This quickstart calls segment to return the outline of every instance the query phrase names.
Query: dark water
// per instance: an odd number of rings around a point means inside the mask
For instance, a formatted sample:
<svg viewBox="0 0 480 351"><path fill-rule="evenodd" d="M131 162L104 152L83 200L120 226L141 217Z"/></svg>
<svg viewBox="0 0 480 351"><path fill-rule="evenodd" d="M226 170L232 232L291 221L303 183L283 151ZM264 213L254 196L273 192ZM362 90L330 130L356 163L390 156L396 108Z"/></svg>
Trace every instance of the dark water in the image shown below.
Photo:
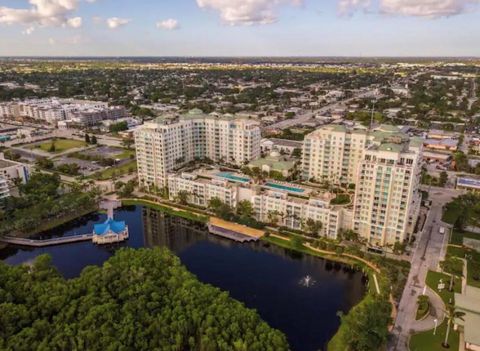
<svg viewBox="0 0 480 351"><path fill-rule="evenodd" d="M113 246L96 246L89 242L84 242L44 248L32 249L9 247L0 251L0 258L12 265L32 260L39 254L47 253L52 256L53 264L68 278L77 276L86 265L100 265L120 247L141 247L166 246L179 256L184 265L202 281L230 292L231 296L241 301L251 308L255 308L266 322L285 333L293 350L325 350L326 343L335 333L339 325L338 311L346 312L362 298L365 290L365 282L362 274L346 266L263 243L240 244L208 234L204 225L169 216L161 212L139 206L130 206L117 211L115 217L126 221L129 226L130 236L128 242ZM105 220L105 214L93 214L42 235L42 237L82 234L93 231L93 224ZM301 279L308 275L315 281L311 286L307 287L301 284Z"/></svg>

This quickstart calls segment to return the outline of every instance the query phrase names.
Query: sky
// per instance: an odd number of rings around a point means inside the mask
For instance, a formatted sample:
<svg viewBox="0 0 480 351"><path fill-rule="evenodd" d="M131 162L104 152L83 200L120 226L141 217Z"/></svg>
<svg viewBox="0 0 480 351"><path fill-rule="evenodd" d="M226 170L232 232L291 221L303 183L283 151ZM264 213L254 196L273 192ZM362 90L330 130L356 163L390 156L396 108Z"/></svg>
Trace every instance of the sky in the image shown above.
<svg viewBox="0 0 480 351"><path fill-rule="evenodd" d="M0 0L0 56L364 56L480 56L480 0Z"/></svg>

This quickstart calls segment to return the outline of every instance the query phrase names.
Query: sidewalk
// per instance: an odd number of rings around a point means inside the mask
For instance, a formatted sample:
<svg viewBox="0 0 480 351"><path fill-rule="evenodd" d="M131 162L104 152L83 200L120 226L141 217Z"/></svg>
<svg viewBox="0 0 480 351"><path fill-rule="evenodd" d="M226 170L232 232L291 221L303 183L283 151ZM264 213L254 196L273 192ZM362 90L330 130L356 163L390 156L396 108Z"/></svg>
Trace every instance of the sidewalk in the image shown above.
<svg viewBox="0 0 480 351"><path fill-rule="evenodd" d="M437 325L439 325L443 322L444 316L445 305L440 296L428 287L426 288L426 294L429 298L430 306L430 312L428 317L422 320L416 320L412 322L411 326L411 330L413 333L417 333L433 329L435 325L434 320L437 319Z"/></svg>

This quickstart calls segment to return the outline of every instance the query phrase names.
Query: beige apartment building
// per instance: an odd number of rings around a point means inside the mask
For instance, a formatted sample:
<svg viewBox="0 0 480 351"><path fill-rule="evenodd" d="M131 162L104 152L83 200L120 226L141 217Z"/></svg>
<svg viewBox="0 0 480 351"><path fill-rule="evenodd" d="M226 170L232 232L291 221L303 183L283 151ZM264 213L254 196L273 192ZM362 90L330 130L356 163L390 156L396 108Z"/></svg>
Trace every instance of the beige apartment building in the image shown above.
<svg viewBox="0 0 480 351"><path fill-rule="evenodd" d="M372 143L364 153L363 159L360 163L357 177L353 219L354 217L353 229L366 239L372 245L378 246L393 245L396 241L403 242L409 239L414 230L419 213L421 202L421 196L419 189L422 160L422 140L414 138L410 139L404 135L392 134L390 135L377 135L382 141Z"/></svg>
<svg viewBox="0 0 480 351"><path fill-rule="evenodd" d="M303 178L318 181L327 181L337 184L347 184L355 182L359 163L362 158L364 150L368 143L368 132L364 129L349 129L342 125L328 125L316 130L305 137L303 148L303 158L302 160Z"/></svg>
<svg viewBox="0 0 480 351"><path fill-rule="evenodd" d="M303 153L303 178L318 181L326 180L335 184L355 184L355 196L352 220L352 228L372 245L384 246L407 240L413 232L420 208L421 198L418 190L419 186L423 148L422 140L418 138L411 138L394 126L383 125L369 132L362 127L356 129L338 125L327 125L313 132L305 138Z"/></svg>
<svg viewBox="0 0 480 351"><path fill-rule="evenodd" d="M167 174L173 170L181 167L189 162L207 158L215 162L241 165L260 156L260 143L261 137L259 123L253 120L242 118L236 118L231 115L218 115L214 114L206 115L202 111L195 109L184 115L173 118L162 117L153 122L147 123L135 132L135 139L137 154L138 175L140 183L147 187L153 186L162 187L167 186Z"/></svg>

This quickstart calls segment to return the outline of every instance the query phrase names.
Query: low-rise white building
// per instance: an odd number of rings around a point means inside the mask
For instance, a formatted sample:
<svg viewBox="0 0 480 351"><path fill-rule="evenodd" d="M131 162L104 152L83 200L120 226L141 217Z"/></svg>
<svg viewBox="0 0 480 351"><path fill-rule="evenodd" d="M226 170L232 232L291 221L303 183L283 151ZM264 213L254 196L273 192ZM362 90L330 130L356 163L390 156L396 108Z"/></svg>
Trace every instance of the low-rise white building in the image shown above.
<svg viewBox="0 0 480 351"><path fill-rule="evenodd" d="M109 107L108 103L104 102L70 99L46 98L44 99L29 99L22 101L13 101L0 104L0 117L6 118L7 117L28 117L33 119L45 121L50 124L56 124L61 121L70 120L81 125L90 126L106 119L118 119L126 116L126 109L122 106L117 106Z"/></svg>
<svg viewBox="0 0 480 351"><path fill-rule="evenodd" d="M20 179L21 183L26 183L28 180L30 171L28 166L22 163L5 159L3 153L0 153L0 176L7 180L7 181L11 187L15 179Z"/></svg>
<svg viewBox="0 0 480 351"><path fill-rule="evenodd" d="M336 206L329 203L336 195L325 193L319 195L318 190L301 187L292 184L269 181L264 184L254 184L251 179L242 174L236 174L215 170L206 172L170 174L168 178L169 198L173 200L177 199L181 191L186 192L187 196L187 202L198 206L207 207L210 200L217 197L224 203L235 209L240 201L246 200L252 203L255 218L259 221L267 223L275 222L278 226L282 226L297 230L303 230L305 223L310 219L323 224L318 234L335 240L341 229L351 229L351 220L346 225L344 217L351 218L350 210L343 206Z"/></svg>
<svg viewBox="0 0 480 351"><path fill-rule="evenodd" d="M9 196L10 195L9 190L8 182L7 181L4 177L0 176L0 200L1 200Z"/></svg>

